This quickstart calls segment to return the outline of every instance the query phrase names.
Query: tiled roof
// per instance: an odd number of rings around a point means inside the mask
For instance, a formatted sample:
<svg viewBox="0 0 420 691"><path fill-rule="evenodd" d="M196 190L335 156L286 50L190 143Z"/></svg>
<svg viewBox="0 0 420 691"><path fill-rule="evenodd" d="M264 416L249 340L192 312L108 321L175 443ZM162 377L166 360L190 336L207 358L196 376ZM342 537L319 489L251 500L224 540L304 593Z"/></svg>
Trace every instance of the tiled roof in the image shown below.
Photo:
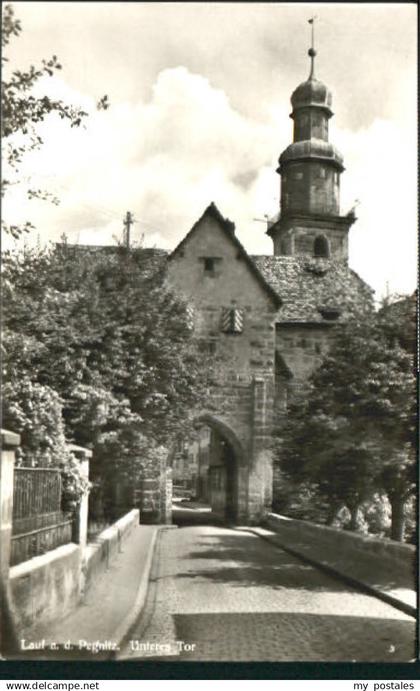
<svg viewBox="0 0 420 691"><path fill-rule="evenodd" d="M134 247L130 249L130 256L134 258L138 266L149 276L166 267L166 263L168 252L162 249L154 248ZM126 251L125 247L116 245L87 245L64 243L56 243L55 246L59 249L64 250L81 256L102 255L106 256L122 254Z"/></svg>
<svg viewBox="0 0 420 691"><path fill-rule="evenodd" d="M324 323L328 321L344 322L357 312L363 312L372 310L372 289L352 270L343 262L339 262L328 259L314 259L307 257L299 257L254 255L250 257L266 280L278 294L283 303L279 311L277 322L313 322Z"/></svg>
<svg viewBox="0 0 420 691"><path fill-rule="evenodd" d="M166 250L155 248L141 248L132 250L137 264L142 270L147 271L151 275L161 270L166 269L168 254Z"/></svg>
<svg viewBox="0 0 420 691"><path fill-rule="evenodd" d="M250 264L255 267L256 273L281 306L278 313L277 322L313 322L317 323L336 322L345 322L357 313L372 310L372 289L351 269L343 262L317 258L264 255L248 255L241 245L242 250ZM164 250L156 248L139 248L132 250L137 262L149 276L165 268L170 255ZM83 254L102 252L109 254L116 253L120 248L112 246L67 245L72 249ZM232 240L239 242L232 232ZM62 243L55 243L60 247Z"/></svg>

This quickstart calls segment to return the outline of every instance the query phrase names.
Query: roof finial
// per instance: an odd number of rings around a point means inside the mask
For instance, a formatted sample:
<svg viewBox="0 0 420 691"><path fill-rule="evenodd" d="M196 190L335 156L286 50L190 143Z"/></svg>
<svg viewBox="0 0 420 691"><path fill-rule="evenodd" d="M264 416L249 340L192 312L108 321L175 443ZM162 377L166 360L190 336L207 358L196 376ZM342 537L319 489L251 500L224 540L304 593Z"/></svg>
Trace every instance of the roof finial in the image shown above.
<svg viewBox="0 0 420 691"><path fill-rule="evenodd" d="M311 47L308 51L308 55L310 56L311 60L311 68L310 72L309 79L313 79L314 77L314 60L316 55L316 51L314 47L314 24L317 17L315 14L313 17L308 20L308 23L312 24L311 25Z"/></svg>

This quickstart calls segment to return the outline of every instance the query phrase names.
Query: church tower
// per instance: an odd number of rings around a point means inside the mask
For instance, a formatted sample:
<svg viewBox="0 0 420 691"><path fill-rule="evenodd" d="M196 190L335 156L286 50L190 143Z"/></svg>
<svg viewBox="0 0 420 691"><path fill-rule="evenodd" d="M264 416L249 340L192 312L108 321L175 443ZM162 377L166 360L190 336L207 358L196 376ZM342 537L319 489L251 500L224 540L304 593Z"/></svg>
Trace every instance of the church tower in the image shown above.
<svg viewBox="0 0 420 691"><path fill-rule="evenodd" d="M332 116L332 95L326 85L315 78L315 58L313 20L309 20L312 25L312 46L308 52L311 62L309 78L295 89L291 97L293 128L293 142L281 154L277 171L281 179L281 193L280 212L275 221L269 225L267 232L273 239L275 255L321 257L348 261L348 231L355 219L353 211L346 216L340 216L340 177L344 169L342 156L329 141L329 121Z"/></svg>

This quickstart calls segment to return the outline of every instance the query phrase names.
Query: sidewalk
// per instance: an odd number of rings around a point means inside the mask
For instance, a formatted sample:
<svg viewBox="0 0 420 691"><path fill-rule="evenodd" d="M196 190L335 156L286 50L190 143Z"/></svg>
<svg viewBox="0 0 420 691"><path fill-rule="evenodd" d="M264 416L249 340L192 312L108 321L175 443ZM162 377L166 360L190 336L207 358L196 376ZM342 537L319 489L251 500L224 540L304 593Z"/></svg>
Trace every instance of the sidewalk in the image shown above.
<svg viewBox="0 0 420 691"><path fill-rule="evenodd" d="M123 544L123 550L111 564L108 570L91 586L81 604L65 618L48 624L35 625L20 634L22 653L13 659L35 659L39 660L52 659L85 659L102 660L110 657L137 618L145 601L155 542L157 533L169 526L139 525ZM27 649L31 643L40 645L40 649L36 650Z"/></svg>

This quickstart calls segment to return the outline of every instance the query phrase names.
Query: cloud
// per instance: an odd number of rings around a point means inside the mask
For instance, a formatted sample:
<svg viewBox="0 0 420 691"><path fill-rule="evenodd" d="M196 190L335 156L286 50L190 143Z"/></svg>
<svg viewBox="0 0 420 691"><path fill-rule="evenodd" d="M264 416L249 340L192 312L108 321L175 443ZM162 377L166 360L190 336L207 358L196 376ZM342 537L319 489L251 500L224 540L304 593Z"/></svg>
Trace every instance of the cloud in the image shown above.
<svg viewBox="0 0 420 691"><path fill-rule="evenodd" d="M226 93L203 76L180 66L160 70L148 99L114 103L108 111L97 111L93 100L56 77L47 80L49 95L84 107L90 113L84 128L72 129L58 118L51 116L40 128L44 143L42 150L29 154L22 169L22 176L60 196L61 204L57 208L43 202L25 200L22 189L13 189L3 211L7 220L17 222L31 219L35 224L43 242L56 241L65 232L69 241L90 244L108 244L122 237L122 221L126 210L132 211L136 220L132 237L138 240L144 234L144 245L173 248L187 232L209 203L214 200L223 214L235 221L239 238L251 253L272 253L272 243L264 232L264 223L253 220L274 215L278 209L279 178L275 171L279 154L291 142L292 130L288 104L271 103L263 106L264 119L257 120L233 107ZM333 129L331 139L343 152L347 169L342 178L342 207L345 212L356 198L360 198L359 219L352 232L351 247L351 265L380 292L389 279L393 290L410 291L414 285L413 236L415 227L414 150L396 123L377 119L368 128L356 130Z"/></svg>
<svg viewBox="0 0 420 691"><path fill-rule="evenodd" d="M41 150L28 155L21 172L25 179L32 179L37 186L43 185L62 199L59 211L51 213L51 207L42 207L38 202L24 203L21 191L15 191L6 206L6 212L22 220L26 214L35 215L44 237L55 238L65 231L71 240L87 228L97 227L104 216L122 217L126 209L132 210L140 223L158 233L168 242L178 241L209 202L215 201L232 214L245 203L246 186L241 181L241 174L257 176L259 171L272 157L274 125L263 125L246 118L232 108L225 93L214 88L203 76L192 74L184 67L163 70L158 76L149 102L115 104L106 112L95 112L92 101L69 89L58 77L48 81L48 95L84 106L90 114L84 128L70 129L59 118L52 116L39 128L44 144Z"/></svg>
<svg viewBox="0 0 420 691"><path fill-rule="evenodd" d="M342 176L342 188L341 193L342 209L345 213L357 199L361 202L356 211L358 219L350 232L350 260L353 266L377 292L379 297L388 289L392 292L412 292L416 284L416 175L417 165L415 149L412 144L412 129L402 128L392 121L377 119L369 127L355 132L337 129L332 136L344 155L347 169Z"/></svg>

